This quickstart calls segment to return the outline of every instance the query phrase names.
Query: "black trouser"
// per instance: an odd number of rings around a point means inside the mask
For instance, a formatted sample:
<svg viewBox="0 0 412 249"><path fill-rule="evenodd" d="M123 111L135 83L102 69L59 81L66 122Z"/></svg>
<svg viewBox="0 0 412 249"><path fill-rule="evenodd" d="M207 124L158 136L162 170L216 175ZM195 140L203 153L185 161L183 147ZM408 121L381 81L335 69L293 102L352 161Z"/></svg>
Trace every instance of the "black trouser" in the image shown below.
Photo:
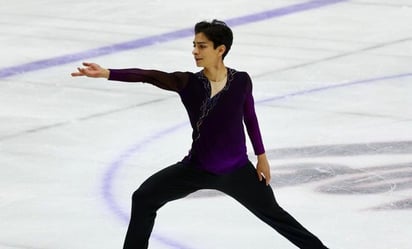
<svg viewBox="0 0 412 249"><path fill-rule="evenodd" d="M276 201L271 187L266 185L264 181L259 181L256 171L253 165L249 163L243 167L231 173L223 175L215 175L181 163L177 163L162 170L156 173L147 179L133 195L131 218L124 245L124 249L144 249L148 248L148 241L153 228L157 210L165 204L170 201L182 198L189 194L201 189L216 189L234 198L248 209L259 218L277 231L298 247L304 249L324 249L326 248L319 239L307 230L290 215L280 207Z"/></svg>

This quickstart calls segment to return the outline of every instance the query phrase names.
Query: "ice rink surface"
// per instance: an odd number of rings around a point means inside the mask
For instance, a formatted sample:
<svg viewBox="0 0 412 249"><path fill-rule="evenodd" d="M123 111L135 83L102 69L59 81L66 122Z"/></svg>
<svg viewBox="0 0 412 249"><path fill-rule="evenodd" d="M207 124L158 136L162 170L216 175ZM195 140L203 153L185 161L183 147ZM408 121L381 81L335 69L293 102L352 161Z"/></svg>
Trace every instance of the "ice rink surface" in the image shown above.
<svg viewBox="0 0 412 249"><path fill-rule="evenodd" d="M93 61L110 68L140 67L171 71L198 71L192 57L192 27L198 21L216 18L227 21L234 29L234 44L226 60L226 66L249 72L253 80L256 107L273 178L271 183L279 204L333 249L411 249L412 243L412 0L305 1L301 0L257 1L202 1L130 1L0 0L0 249L121 249L128 222L131 194L149 175L181 159L189 149L191 132L185 111L177 95L146 84L132 84L85 78L73 78L69 75L84 61ZM181 200L169 203L160 210L150 244L150 249L242 249L265 248L291 249L295 247L233 200L214 191L201 191ZM251 161L256 160L249 149Z"/></svg>

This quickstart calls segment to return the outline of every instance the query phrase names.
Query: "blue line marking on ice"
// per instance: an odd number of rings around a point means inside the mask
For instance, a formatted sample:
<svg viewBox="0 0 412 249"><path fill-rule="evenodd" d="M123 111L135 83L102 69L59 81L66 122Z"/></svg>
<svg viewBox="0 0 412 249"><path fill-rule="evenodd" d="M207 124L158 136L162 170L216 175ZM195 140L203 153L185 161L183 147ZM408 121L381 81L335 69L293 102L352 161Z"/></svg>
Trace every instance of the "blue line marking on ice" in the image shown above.
<svg viewBox="0 0 412 249"><path fill-rule="evenodd" d="M40 60L19 65L4 68L0 68L0 79L12 76L40 70L93 58L106 55L117 53L128 50L137 49L171 41L194 35L192 27L183 29L129 41L110 45L84 51L67 55L59 56L52 58ZM296 13L318 8L337 3L348 1L349 0L314 0L275 9L238 17L226 20L227 24L234 27L283 16Z"/></svg>

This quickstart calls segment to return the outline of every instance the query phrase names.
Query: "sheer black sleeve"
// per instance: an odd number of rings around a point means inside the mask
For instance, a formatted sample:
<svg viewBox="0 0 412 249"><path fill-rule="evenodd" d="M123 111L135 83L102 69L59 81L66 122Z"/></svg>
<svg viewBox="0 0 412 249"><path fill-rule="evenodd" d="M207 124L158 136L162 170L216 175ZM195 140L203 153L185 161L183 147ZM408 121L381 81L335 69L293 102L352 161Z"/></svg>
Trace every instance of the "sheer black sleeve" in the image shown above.
<svg viewBox="0 0 412 249"><path fill-rule="evenodd" d="M177 72L169 73L156 70L149 70L134 68L132 69L109 69L110 73L109 80L117 81L130 82L140 82L149 83L163 89L171 91L179 92L184 89L188 82L189 78L189 72Z"/></svg>

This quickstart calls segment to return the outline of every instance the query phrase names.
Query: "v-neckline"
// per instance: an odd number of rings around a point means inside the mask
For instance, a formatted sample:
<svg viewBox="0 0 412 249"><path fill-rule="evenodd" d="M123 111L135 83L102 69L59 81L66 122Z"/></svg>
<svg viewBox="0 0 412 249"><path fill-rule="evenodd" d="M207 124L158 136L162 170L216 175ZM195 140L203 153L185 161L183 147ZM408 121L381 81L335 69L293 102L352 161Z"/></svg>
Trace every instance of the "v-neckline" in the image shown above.
<svg viewBox="0 0 412 249"><path fill-rule="evenodd" d="M204 79L207 96L207 100L211 100L215 98L220 95L229 88L231 80L232 80L232 69L228 68L227 69L227 78L225 83L223 87L217 92L212 96L212 84L209 80L204 73L203 69L201 73L203 79Z"/></svg>
<svg viewBox="0 0 412 249"><path fill-rule="evenodd" d="M209 99L215 98L214 97L222 92L226 87L228 83L228 79L226 75L226 80L221 88L222 89L220 89L213 94L212 82L209 80L208 79L209 89Z"/></svg>

